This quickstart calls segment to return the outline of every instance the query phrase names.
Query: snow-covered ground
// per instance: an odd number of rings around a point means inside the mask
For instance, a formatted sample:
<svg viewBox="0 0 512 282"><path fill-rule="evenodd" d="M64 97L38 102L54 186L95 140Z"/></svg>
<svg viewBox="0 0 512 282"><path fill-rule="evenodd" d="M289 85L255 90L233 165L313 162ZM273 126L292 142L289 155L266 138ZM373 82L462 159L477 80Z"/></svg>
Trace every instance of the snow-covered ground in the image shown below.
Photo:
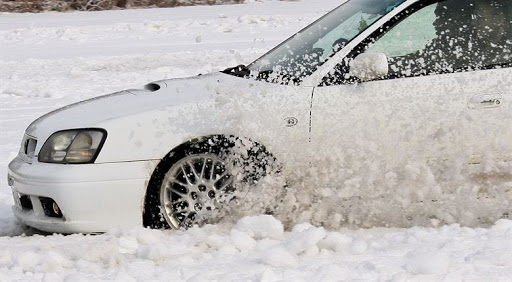
<svg viewBox="0 0 512 282"><path fill-rule="evenodd" d="M337 5L341 1L327 0L305 0L298 2L257 2L241 5L112 11L83 13L0 14L0 177L0 209L0 281L23 280L44 280L48 281L106 279L129 280L268 280L390 280L394 281L413 280L509 280L512 275L512 221L503 219L486 228L469 228L453 225L431 228L390 229L380 228L367 229L323 228L298 221L285 225L271 216L246 217L237 221L183 231L146 230L140 227L117 230L96 236L73 235L46 235L18 224L11 213L12 197L6 182L7 164L17 153L23 132L30 122L46 112L73 102L123 89L134 88L154 80L205 73L248 62ZM325 222L332 215L325 214Z"/></svg>
<svg viewBox="0 0 512 282"><path fill-rule="evenodd" d="M89 281L95 279L113 279L121 281L147 280L188 281L353 281L440 281L506 281L512 277L512 222L503 220L490 229L473 229L452 225L437 229L425 228L413 228L406 230L376 229L368 230L346 230L328 231L320 227L314 227L306 223L297 225L290 231L284 233L282 224L271 216L244 217L234 227L218 226L207 226L186 231L164 231L135 228L124 230L113 230L106 234L94 236L73 235L67 236L60 235L4 238L0 239L0 281L18 280L73 281Z"/></svg>

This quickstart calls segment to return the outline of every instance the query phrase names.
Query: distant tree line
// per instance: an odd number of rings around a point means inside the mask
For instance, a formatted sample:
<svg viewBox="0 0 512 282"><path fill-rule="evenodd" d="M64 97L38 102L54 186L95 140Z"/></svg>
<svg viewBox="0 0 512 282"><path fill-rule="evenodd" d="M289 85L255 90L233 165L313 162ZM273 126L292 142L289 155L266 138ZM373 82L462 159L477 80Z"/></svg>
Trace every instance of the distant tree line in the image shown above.
<svg viewBox="0 0 512 282"><path fill-rule="evenodd" d="M242 3L246 0L0 0L0 12L31 12L54 11L67 11L71 10L86 11L95 11L115 9L137 8L150 7L174 7L179 6L202 5L232 4L237 3Z"/></svg>

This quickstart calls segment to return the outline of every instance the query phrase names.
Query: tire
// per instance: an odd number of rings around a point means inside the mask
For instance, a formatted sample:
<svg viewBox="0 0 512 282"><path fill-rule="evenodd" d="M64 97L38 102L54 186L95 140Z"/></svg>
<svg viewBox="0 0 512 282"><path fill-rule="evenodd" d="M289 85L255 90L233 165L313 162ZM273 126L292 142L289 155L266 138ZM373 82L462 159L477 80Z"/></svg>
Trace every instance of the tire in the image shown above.
<svg viewBox="0 0 512 282"><path fill-rule="evenodd" d="M241 187L249 187L274 169L275 159L259 144L234 137L215 136L192 141L177 148L168 154L157 167L150 181L145 201L145 207L143 219L146 227L157 228L186 229L194 225L203 225L207 223L216 223L229 214L229 205L240 195Z"/></svg>

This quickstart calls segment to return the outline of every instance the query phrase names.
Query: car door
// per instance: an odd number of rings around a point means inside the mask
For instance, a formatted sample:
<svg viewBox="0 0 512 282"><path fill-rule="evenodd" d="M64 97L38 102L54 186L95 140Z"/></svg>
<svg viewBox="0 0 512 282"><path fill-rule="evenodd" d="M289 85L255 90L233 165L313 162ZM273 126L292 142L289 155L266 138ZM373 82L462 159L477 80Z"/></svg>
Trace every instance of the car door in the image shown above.
<svg viewBox="0 0 512 282"><path fill-rule="evenodd" d="M401 21L386 24L394 27L355 49L386 54L389 62L389 74L379 80L355 83L349 72L343 72L350 64L341 64L326 77L321 86L314 89L312 115L312 144L320 154L316 161L335 173L325 179L339 188L339 195L351 196L364 194L370 198L380 197L390 192L407 201L413 200L438 199L442 190L454 190L466 184L467 164L475 161L475 155L483 156L492 151L494 155L511 155L511 121L510 106L506 101L510 94L510 57L506 56L511 41L487 42L493 45L504 42L505 49L488 52L471 44L483 43L485 36L474 34L479 27L470 20L487 16L482 13L477 15L472 4L454 0L438 2L424 1L412 8L404 10ZM492 14L488 20L495 23L498 19ZM505 55L499 59L494 55L489 59L491 53Z"/></svg>

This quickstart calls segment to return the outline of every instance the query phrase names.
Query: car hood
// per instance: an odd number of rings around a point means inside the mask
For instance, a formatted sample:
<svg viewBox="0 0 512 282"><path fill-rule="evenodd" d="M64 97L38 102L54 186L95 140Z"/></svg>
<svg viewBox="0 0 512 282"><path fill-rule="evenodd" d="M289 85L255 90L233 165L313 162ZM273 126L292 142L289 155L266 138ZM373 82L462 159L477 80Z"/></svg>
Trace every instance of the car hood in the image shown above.
<svg viewBox="0 0 512 282"><path fill-rule="evenodd" d="M26 134L37 139L35 151L36 156L46 140L55 132L70 129L100 128L107 131L107 137L100 154L95 162L100 163L140 160L159 159L175 147L188 140L202 136L222 133L240 136L250 136L263 142L274 138L275 132L287 126L284 122L287 117L294 117L304 121L299 126L289 127L289 131L300 132L307 132L312 88L297 86L287 86L238 77L222 73L215 73L188 78L157 81L140 89L127 90L73 104L49 113L33 122L27 129ZM255 120L259 122L246 123Z"/></svg>
<svg viewBox="0 0 512 282"><path fill-rule="evenodd" d="M164 80L151 83L140 89L131 89L93 98L60 108L42 116L29 125L26 131L27 134L36 137L43 137L51 135L54 132L59 130L81 128L90 128L110 120L121 118L126 116L157 109L168 108L193 103L215 99L215 88L221 81L240 80L239 78L221 73L211 73L213 74L203 75L187 78Z"/></svg>

